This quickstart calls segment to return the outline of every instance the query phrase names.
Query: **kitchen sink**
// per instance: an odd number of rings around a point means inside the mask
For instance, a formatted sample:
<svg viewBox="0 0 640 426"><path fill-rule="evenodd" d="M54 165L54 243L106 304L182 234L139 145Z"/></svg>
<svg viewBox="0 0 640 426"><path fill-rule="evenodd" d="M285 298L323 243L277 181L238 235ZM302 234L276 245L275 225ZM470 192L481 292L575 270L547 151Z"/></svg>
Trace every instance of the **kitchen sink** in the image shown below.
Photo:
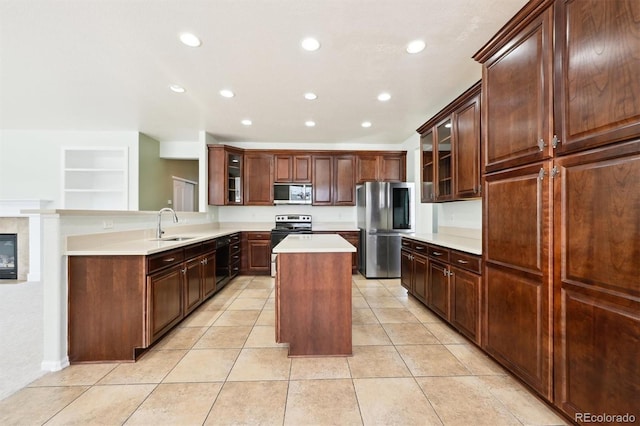
<svg viewBox="0 0 640 426"><path fill-rule="evenodd" d="M153 241L182 241L189 240L194 238L196 237L184 236L177 236L173 237L169 237L159 238L153 239Z"/></svg>

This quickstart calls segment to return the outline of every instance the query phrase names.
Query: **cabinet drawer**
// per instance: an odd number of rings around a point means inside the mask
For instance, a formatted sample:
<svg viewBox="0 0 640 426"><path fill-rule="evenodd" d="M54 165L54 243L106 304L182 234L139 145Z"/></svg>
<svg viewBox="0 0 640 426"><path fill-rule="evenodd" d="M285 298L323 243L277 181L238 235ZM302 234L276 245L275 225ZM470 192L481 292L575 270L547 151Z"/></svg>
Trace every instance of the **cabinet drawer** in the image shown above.
<svg viewBox="0 0 640 426"><path fill-rule="evenodd" d="M460 252L456 251L451 251L450 258L450 264L469 271L474 273L481 274L481 261L480 257L470 254Z"/></svg>
<svg viewBox="0 0 640 426"><path fill-rule="evenodd" d="M147 257L147 273L150 274L158 270L180 263L184 260L184 252L183 248L178 248L180 249L176 249L155 254Z"/></svg>
<svg viewBox="0 0 640 426"><path fill-rule="evenodd" d="M449 249L434 245L427 245L428 249L428 254L431 258L439 260L448 264L450 256L450 253Z"/></svg>
<svg viewBox="0 0 640 426"><path fill-rule="evenodd" d="M234 233L236 234L231 234L229 237L230 243L232 243L232 244L237 242L239 243L241 238L239 233Z"/></svg>
<svg viewBox="0 0 640 426"><path fill-rule="evenodd" d="M202 243L196 243L198 244L194 244L184 247L184 259L188 260L189 259L199 256L203 252L203 248Z"/></svg>
<svg viewBox="0 0 640 426"><path fill-rule="evenodd" d="M426 255L428 252L428 244L417 241L414 241L412 247L413 245L413 250L417 253Z"/></svg>
<svg viewBox="0 0 640 426"><path fill-rule="evenodd" d="M210 253L216 250L216 241L214 240L210 240L202 243L202 252L203 254L208 253Z"/></svg>
<svg viewBox="0 0 640 426"><path fill-rule="evenodd" d="M247 239L250 240L270 240L270 232L266 231L264 232L247 232Z"/></svg>
<svg viewBox="0 0 640 426"><path fill-rule="evenodd" d="M402 238L401 243L402 248L404 248L409 250L413 250L414 246L414 241L404 238Z"/></svg>

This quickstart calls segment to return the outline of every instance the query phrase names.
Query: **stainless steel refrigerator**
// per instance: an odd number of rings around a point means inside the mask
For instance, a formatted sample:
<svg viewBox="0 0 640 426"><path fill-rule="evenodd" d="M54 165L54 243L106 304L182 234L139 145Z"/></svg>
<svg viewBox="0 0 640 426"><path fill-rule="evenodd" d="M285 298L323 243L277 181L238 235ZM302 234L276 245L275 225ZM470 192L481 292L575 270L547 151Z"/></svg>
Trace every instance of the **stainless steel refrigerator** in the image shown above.
<svg viewBox="0 0 640 426"><path fill-rule="evenodd" d="M400 277L401 273L400 253L401 249L401 238L403 234L415 232L414 183L367 182L362 185L357 186L357 195L356 199L358 227L360 231L360 271L366 278L395 278Z"/></svg>

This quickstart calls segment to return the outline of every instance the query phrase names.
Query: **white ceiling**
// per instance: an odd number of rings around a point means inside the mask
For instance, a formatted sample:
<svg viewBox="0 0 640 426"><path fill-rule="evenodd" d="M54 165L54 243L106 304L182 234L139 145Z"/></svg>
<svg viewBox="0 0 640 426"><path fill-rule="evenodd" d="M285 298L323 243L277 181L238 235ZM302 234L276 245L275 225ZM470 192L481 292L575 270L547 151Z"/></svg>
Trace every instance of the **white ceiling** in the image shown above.
<svg viewBox="0 0 640 426"><path fill-rule="evenodd" d="M199 131L205 130L221 141L328 143L402 143L424 122L481 77L481 67L470 58L525 4L526 0L0 0L0 129L106 131L138 131L162 141L197 141ZM200 48L190 48L179 43L178 34L188 30L203 40ZM424 52L411 56L404 51L407 42L420 38L428 44ZM321 41L321 48L312 54L301 49L300 40L313 35ZM188 92L178 95L167 88L171 83L184 86ZM230 87L237 95L231 99L222 98L218 91ZM378 102L376 96L385 90L393 96L387 103ZM319 99L309 102L302 97L306 91L316 92ZM254 125L245 128L239 121L249 117ZM305 120L315 120L315 128L304 127ZM361 121L372 121L371 128L361 128Z"/></svg>

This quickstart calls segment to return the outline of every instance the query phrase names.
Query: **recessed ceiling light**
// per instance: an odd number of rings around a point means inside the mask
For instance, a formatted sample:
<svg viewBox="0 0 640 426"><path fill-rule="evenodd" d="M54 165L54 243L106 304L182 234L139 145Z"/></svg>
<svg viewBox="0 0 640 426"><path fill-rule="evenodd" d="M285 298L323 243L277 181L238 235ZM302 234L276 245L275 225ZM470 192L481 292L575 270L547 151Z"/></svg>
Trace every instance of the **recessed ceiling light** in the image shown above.
<svg viewBox="0 0 640 426"><path fill-rule="evenodd" d="M365 121L361 123L361 126L364 128L368 128L372 126L372 123L368 121Z"/></svg>
<svg viewBox="0 0 640 426"><path fill-rule="evenodd" d="M250 126L252 125L252 121L249 119L243 119L241 122L242 124L246 126Z"/></svg>
<svg viewBox="0 0 640 426"><path fill-rule="evenodd" d="M426 46L425 42L421 40L416 40L412 41L407 45L406 50L408 53L413 54L421 52Z"/></svg>
<svg viewBox="0 0 640 426"><path fill-rule="evenodd" d="M317 95L316 94L311 92L308 92L304 94L304 98L308 100L313 100L317 99Z"/></svg>
<svg viewBox="0 0 640 426"><path fill-rule="evenodd" d="M378 100L384 102L390 100L391 96L389 93L383 92L384 93L380 93L377 98Z"/></svg>
<svg viewBox="0 0 640 426"><path fill-rule="evenodd" d="M226 89L220 90L220 95L226 98L231 98L235 96L234 92L230 90Z"/></svg>
<svg viewBox="0 0 640 426"><path fill-rule="evenodd" d="M187 46L192 47L198 47L202 44L201 43L200 39L198 37L191 33L181 33L179 37L180 41Z"/></svg>
<svg viewBox="0 0 640 426"><path fill-rule="evenodd" d="M169 86L170 90L171 90L176 93L183 93L186 91L185 88L179 85L175 84Z"/></svg>
<svg viewBox="0 0 640 426"><path fill-rule="evenodd" d="M313 121L309 120L305 122L305 126L309 127L313 127L317 124Z"/></svg>
<svg viewBox="0 0 640 426"><path fill-rule="evenodd" d="M302 40L301 45L305 50L310 51L315 51L319 49L320 45L319 41L317 39L310 37L309 37Z"/></svg>

